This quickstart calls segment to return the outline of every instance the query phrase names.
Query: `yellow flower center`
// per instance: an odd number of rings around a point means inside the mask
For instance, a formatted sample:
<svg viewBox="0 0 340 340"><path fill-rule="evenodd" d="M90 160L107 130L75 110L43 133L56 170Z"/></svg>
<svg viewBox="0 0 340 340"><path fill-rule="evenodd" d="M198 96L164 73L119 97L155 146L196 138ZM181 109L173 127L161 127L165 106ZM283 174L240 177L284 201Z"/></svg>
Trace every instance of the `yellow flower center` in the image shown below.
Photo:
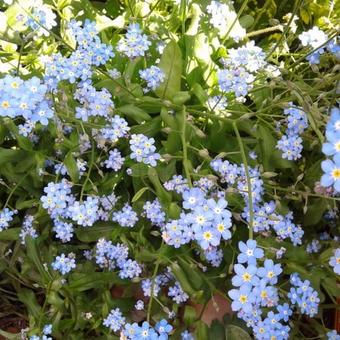
<svg viewBox="0 0 340 340"><path fill-rule="evenodd" d="M209 240L213 237L212 236L211 232L207 231L203 233L203 237L205 240Z"/></svg>
<svg viewBox="0 0 340 340"><path fill-rule="evenodd" d="M275 275L273 271L269 271L267 275L268 278L273 278L274 276Z"/></svg>
<svg viewBox="0 0 340 340"><path fill-rule="evenodd" d="M243 281L248 282L251 280L251 275L250 274L246 272L246 274L245 272L242 276Z"/></svg>
<svg viewBox="0 0 340 340"><path fill-rule="evenodd" d="M246 303L247 301L248 300L246 295L240 295L239 300L242 304Z"/></svg>
<svg viewBox="0 0 340 340"><path fill-rule="evenodd" d="M340 168L337 168L333 170L332 173L332 177L336 180L340 179Z"/></svg>
<svg viewBox="0 0 340 340"><path fill-rule="evenodd" d="M218 224L217 228L219 232L223 232L225 229L223 224L221 223L222 224Z"/></svg>
<svg viewBox="0 0 340 340"><path fill-rule="evenodd" d="M3 101L2 103L2 107L5 109L9 108L10 106L9 102L7 101Z"/></svg>
<svg viewBox="0 0 340 340"><path fill-rule="evenodd" d="M268 294L267 291L261 291L261 294L260 295L262 299L267 298Z"/></svg>

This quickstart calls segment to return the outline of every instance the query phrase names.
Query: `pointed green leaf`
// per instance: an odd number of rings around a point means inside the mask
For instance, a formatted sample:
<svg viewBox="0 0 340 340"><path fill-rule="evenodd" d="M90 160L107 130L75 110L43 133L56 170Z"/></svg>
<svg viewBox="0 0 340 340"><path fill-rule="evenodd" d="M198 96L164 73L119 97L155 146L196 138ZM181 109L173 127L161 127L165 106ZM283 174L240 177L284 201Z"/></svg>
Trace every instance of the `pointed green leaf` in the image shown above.
<svg viewBox="0 0 340 340"><path fill-rule="evenodd" d="M165 74L165 78L161 85L156 89L155 93L161 98L172 99L175 93L181 90L182 59L181 51L179 47L175 41L171 41L165 48L159 64L159 66Z"/></svg>

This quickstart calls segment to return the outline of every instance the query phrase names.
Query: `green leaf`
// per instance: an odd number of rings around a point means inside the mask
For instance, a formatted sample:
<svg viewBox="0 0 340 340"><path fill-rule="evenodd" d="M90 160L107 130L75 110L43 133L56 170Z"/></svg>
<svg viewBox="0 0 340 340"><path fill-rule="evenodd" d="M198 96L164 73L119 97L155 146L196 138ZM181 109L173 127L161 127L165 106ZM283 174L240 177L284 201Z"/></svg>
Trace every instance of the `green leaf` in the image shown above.
<svg viewBox="0 0 340 340"><path fill-rule="evenodd" d="M147 176L148 172L148 166L146 164L142 163L137 163L139 164L134 164L130 167L132 171L131 177L143 177Z"/></svg>
<svg viewBox="0 0 340 340"><path fill-rule="evenodd" d="M118 226L111 222L97 222L91 227L82 228L84 227L78 227L76 230L76 235L79 240L86 243L97 241L100 238L110 238L110 236L114 228Z"/></svg>
<svg viewBox="0 0 340 340"><path fill-rule="evenodd" d="M19 235L21 228L9 228L11 229L4 230L0 232L0 240L3 241L13 241L18 240L19 236Z"/></svg>
<svg viewBox="0 0 340 340"><path fill-rule="evenodd" d="M117 108L117 111L119 111L123 113L128 117L132 119L138 123L142 123L143 121L147 121L151 120L151 116L146 112L143 110L133 105L127 105Z"/></svg>
<svg viewBox="0 0 340 340"><path fill-rule="evenodd" d="M144 187L142 188L136 193L132 199L132 203L136 202L144 193L145 192L148 190L148 187Z"/></svg>
<svg viewBox="0 0 340 340"><path fill-rule="evenodd" d="M208 331L208 327L203 321L199 321L197 322L196 331L196 336L197 340L205 340L210 339L209 336Z"/></svg>
<svg viewBox="0 0 340 340"><path fill-rule="evenodd" d="M72 290L80 292L95 288L99 288L99 286L106 284L110 284L112 285L117 282L122 283L122 280L118 278L116 273L110 272L105 273L103 272L96 272L92 273L74 273L70 275L68 287Z"/></svg>
<svg viewBox="0 0 340 340"><path fill-rule="evenodd" d="M71 151L69 151L66 156L63 162L67 169L68 173L71 178L73 182L77 182L79 178L79 173L76 160L74 158Z"/></svg>
<svg viewBox="0 0 340 340"><path fill-rule="evenodd" d="M225 329L223 324L217 320L215 318L212 323L209 329L209 339L224 340L225 338Z"/></svg>
<svg viewBox="0 0 340 340"><path fill-rule="evenodd" d="M28 153L23 150L15 149L10 149L0 148L0 165L4 164L8 162L18 162L24 158L27 154Z"/></svg>
<svg viewBox="0 0 340 340"><path fill-rule="evenodd" d="M28 313L32 315L35 319L39 318L42 312L40 305L39 305L35 295L34 291L25 288L21 288L18 293L18 297L20 301L24 303L28 310Z"/></svg>
<svg viewBox="0 0 340 340"><path fill-rule="evenodd" d="M327 277L325 278L321 278L321 284L325 289L326 291L336 297L340 296L340 288L334 278Z"/></svg>
<svg viewBox="0 0 340 340"><path fill-rule="evenodd" d="M171 194L165 190L159 179L157 172L154 168L150 167L148 170L148 176L154 187L157 193L157 195L160 199L162 203L171 202Z"/></svg>
<svg viewBox="0 0 340 340"><path fill-rule="evenodd" d="M307 210L306 214L304 215L303 224L307 226L312 225L316 225L321 219L325 211L329 209L329 203L327 199L319 198L315 198L317 199L313 199L312 203L309 204Z"/></svg>
<svg viewBox="0 0 340 340"><path fill-rule="evenodd" d="M244 330L238 326L234 325L227 325L225 329L225 336L226 340L250 340L252 339L248 333Z"/></svg>
<svg viewBox="0 0 340 340"><path fill-rule="evenodd" d="M196 309L194 307L187 305L186 305L184 310L184 314L183 316L184 322L186 326L187 327L188 327L193 324L195 320L197 317L196 313Z"/></svg>
<svg viewBox="0 0 340 340"><path fill-rule="evenodd" d="M38 244L37 246L38 240L36 239L31 238L33 237L26 237L26 241L27 255L28 257L32 262L35 266L39 272L43 280L43 281L47 282L50 278L50 274L48 272L44 267L38 253Z"/></svg>
<svg viewBox="0 0 340 340"><path fill-rule="evenodd" d="M254 22L254 18L250 15L245 15L243 16L239 19L239 21L240 23L243 28L249 28Z"/></svg>
<svg viewBox="0 0 340 340"><path fill-rule="evenodd" d="M161 98L172 99L175 93L179 92L181 89L182 60L181 50L175 41L171 41L165 48L159 64L158 66L162 69L165 74L164 80L160 86L156 89L155 93Z"/></svg>

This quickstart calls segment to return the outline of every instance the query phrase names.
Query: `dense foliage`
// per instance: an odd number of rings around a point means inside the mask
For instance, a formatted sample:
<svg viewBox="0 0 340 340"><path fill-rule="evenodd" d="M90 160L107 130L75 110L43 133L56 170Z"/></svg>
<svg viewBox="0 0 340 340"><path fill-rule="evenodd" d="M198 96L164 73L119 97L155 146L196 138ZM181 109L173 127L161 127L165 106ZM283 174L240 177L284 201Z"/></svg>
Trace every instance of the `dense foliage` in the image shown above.
<svg viewBox="0 0 340 340"><path fill-rule="evenodd" d="M39 0L3 0L0 12L0 289L0 334L9 339L216 339L340 339L333 327L339 292L337 280L340 273L339 222L340 180L339 39L339 3L323 0L238 0L232 1L158 0L139 1ZM228 313L210 323L204 316L210 304L216 309L221 298Z"/></svg>

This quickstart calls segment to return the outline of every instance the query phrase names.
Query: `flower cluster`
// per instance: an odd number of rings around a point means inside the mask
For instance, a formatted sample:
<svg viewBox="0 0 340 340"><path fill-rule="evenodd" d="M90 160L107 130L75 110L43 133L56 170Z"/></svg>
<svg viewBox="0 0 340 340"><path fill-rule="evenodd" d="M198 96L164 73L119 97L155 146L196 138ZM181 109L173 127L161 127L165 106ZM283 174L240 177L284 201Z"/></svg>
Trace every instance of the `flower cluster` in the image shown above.
<svg viewBox="0 0 340 340"><path fill-rule="evenodd" d="M117 268L119 268L119 277L122 279L132 279L139 276L141 274L142 270L141 266L135 261L128 258L128 247L122 244L118 244L114 245L111 241L108 241L103 238L100 238L97 243L94 251L96 263L102 268L107 268L112 271Z"/></svg>
<svg viewBox="0 0 340 340"><path fill-rule="evenodd" d="M125 227L130 227L130 228L134 227L134 226L138 220L138 218L137 214L128 203L126 203L121 210L118 211L113 213L112 218L113 221L118 223L120 226Z"/></svg>
<svg viewBox="0 0 340 340"><path fill-rule="evenodd" d="M327 340L340 340L340 336L337 332L336 330L331 330L333 331L329 331L327 334Z"/></svg>
<svg viewBox="0 0 340 340"><path fill-rule="evenodd" d="M163 319L157 323L153 329L148 322L144 321L140 327L137 323L130 324L130 323L125 324L124 328L121 334L124 338L131 340L147 339L164 340L168 339L168 334L172 332L173 327L164 319Z"/></svg>
<svg viewBox="0 0 340 340"><path fill-rule="evenodd" d="M210 250L219 246L222 240L227 240L231 238L231 234L230 229L232 225L230 212L227 208L228 202L222 197L217 199L206 197L206 192L199 187L195 187L190 189L186 189L182 192L183 206L184 209L181 214L179 219L175 220L169 220L162 228L162 235L165 242L173 247L177 248L194 240L198 243L203 250Z"/></svg>
<svg viewBox="0 0 340 340"><path fill-rule="evenodd" d="M66 256L63 252L61 255L56 257L55 261L51 263L51 265L53 269L58 271L63 275L67 274L68 273L73 269L76 268L75 255L72 253L70 253Z"/></svg>
<svg viewBox="0 0 340 340"><path fill-rule="evenodd" d="M239 316L246 322L248 327L252 327L256 339L266 339L266 335L275 336L280 339L288 339L289 335L289 327L282 323L287 322L292 312L288 304L279 305L279 300L278 289L274 286L278 281L278 277L281 273L282 269L280 264L276 264L271 260L265 259L262 267L258 266L258 261L262 260L264 255L263 251L257 247L256 241L248 240L247 243L239 242L239 248L241 252L238 256L238 263L234 265L235 275L232 279L232 283L235 288L227 292L233 300L231 306L233 311L237 311ZM262 316L266 308L272 308L276 306L277 314L272 311L268 311L266 317Z"/></svg>
<svg viewBox="0 0 340 340"><path fill-rule="evenodd" d="M280 339L289 339L289 326L282 324L288 321L293 312L289 303L279 304L279 299L278 290L275 286L282 271L281 264L274 264L273 260L264 259L263 266L259 267L257 262L263 259L264 253L257 245L256 241L248 240L247 243L239 242L239 248L241 252L238 256L238 262L234 267L235 275L232 279L232 283L235 288L229 291L229 295L232 299L232 310L238 312L238 316L247 322L248 327L252 327L256 339L267 339L266 335L275 336ZM293 306L297 304L300 309L301 313L306 314L312 317L317 313L319 300L318 294L311 286L308 280L302 281L297 273L291 275L290 281L293 286L287 296ZM271 310L267 311L266 318L262 316L265 310L262 308L275 308L277 313Z"/></svg>
<svg viewBox="0 0 340 340"><path fill-rule="evenodd" d="M293 216L291 212L283 216L275 212L276 208L275 201L263 202L263 195L264 191L263 184L259 171L255 168L248 168L250 179L251 189L251 193L253 204L253 223L252 227L255 232L268 232L272 228L281 239L290 238L294 245L301 244L302 242L303 231L301 227L294 224L293 221ZM233 164L226 160L216 159L211 162L212 169L220 175L222 183L226 183L231 186L236 186L237 190L244 199L245 201L245 207L242 216L249 224L250 222L249 198L247 178L243 164L240 166Z"/></svg>
<svg viewBox="0 0 340 340"><path fill-rule="evenodd" d="M106 127L101 129L100 132L101 133L98 137L98 139L104 139L104 144L106 140L112 143L115 143L121 138L127 137L130 129L126 120L117 115L114 116L114 117L110 119L108 124ZM97 144L100 144L100 140L99 143Z"/></svg>
<svg viewBox="0 0 340 340"><path fill-rule="evenodd" d="M132 134L129 142L130 144L130 148L132 152L130 156L131 159L135 159L138 162L150 165L154 167L157 165L157 160L161 159L159 153L155 153L156 149L154 145L155 141L153 138L149 138L142 134Z"/></svg>
<svg viewBox="0 0 340 340"><path fill-rule="evenodd" d="M231 26L231 29L229 33L230 37L236 41L238 41L243 38L246 34L246 30L239 25L238 25L237 29L232 29L231 25L231 24L236 18L236 13L230 10L230 7L226 4L222 3L218 1L212 1L207 7L207 13L211 16L210 20L210 24L219 31L220 36L228 32L225 30Z"/></svg>
<svg viewBox="0 0 340 340"><path fill-rule="evenodd" d="M48 336L52 334L52 324L48 324L44 326L43 329L42 333L43 333L41 337L37 335L33 335L29 337L29 340L53 340L51 339L53 338Z"/></svg>
<svg viewBox="0 0 340 340"><path fill-rule="evenodd" d="M244 98L252 87L258 70L263 69L267 64L265 60L265 54L261 48L255 45L254 41L247 42L247 44L236 49L233 48L228 50L228 57L221 60L224 67L225 68L218 71L218 80L221 91L225 93L234 93L238 101L244 101Z"/></svg>
<svg viewBox="0 0 340 340"><path fill-rule="evenodd" d="M34 217L31 215L26 215L23 222L21 230L19 236L21 240L21 244L23 244L24 246L25 242L26 236L29 236L33 238L37 238L38 236L36 229L33 226Z"/></svg>
<svg viewBox="0 0 340 340"><path fill-rule="evenodd" d="M121 38L117 46L117 51L122 53L129 58L135 58L141 56L145 56L145 52L148 51L149 47L151 43L148 38L143 32L140 27L138 23L129 24L125 37Z"/></svg>
<svg viewBox="0 0 340 340"><path fill-rule="evenodd" d="M123 317L121 312L118 307L117 309L112 309L107 317L103 320L103 324L104 326L109 328L113 331L115 332L121 329L125 323L125 317Z"/></svg>
<svg viewBox="0 0 340 340"><path fill-rule="evenodd" d="M104 162L105 167L109 169L113 169L115 171L119 171L122 167L124 163L125 158L123 157L118 149L114 149L109 151L109 158L106 160Z"/></svg>
<svg viewBox="0 0 340 340"><path fill-rule="evenodd" d="M152 202L148 201L144 204L143 208L146 218L150 220L153 225L158 226L160 227L164 225L165 221L165 214L158 199L157 198Z"/></svg>
<svg viewBox="0 0 340 340"><path fill-rule="evenodd" d="M59 53L52 55L50 59L46 61L45 81L51 89L56 89L60 81L66 80L73 84L78 79L85 80L89 79L92 75L91 67L105 64L110 58L114 57L112 46L101 43L95 24L95 23L88 20L85 20L83 29L80 22L73 20L69 23L69 28L75 37L77 48L71 53L69 57L63 56Z"/></svg>
<svg viewBox="0 0 340 340"><path fill-rule="evenodd" d="M4 209L0 211L0 232L8 228L10 224L10 222L13 220L13 216L18 212L15 210L13 211L7 208L4 208Z"/></svg>
<svg viewBox="0 0 340 340"><path fill-rule="evenodd" d="M301 313L312 317L316 315L318 311L318 306L320 299L319 299L317 291L312 288L309 280L302 281L297 273L292 273L290 279L290 281L293 286L288 294L288 297L293 305L297 304L300 309Z"/></svg>
<svg viewBox="0 0 340 340"><path fill-rule="evenodd" d="M49 36L49 32L53 27L57 25L57 22L55 21L56 17L55 13L47 6L42 3L42 1L36 1L34 7L33 7L31 16L28 16L25 24L31 28L39 36Z"/></svg>
<svg viewBox="0 0 340 340"><path fill-rule="evenodd" d="M99 206L99 202L97 198L87 197L83 203L77 201L71 192L72 184L65 179L62 179L62 181L58 183L51 182L44 189L45 195L41 196L41 201L44 208L47 209L49 214L53 220L55 225L55 230L59 235L59 237L65 240L72 237L73 228L62 219L67 219L69 218L83 226L91 226L98 218L97 213ZM64 227L69 231L62 231Z"/></svg>
<svg viewBox="0 0 340 340"><path fill-rule="evenodd" d="M85 82L79 86L75 93L74 98L78 100L83 106L81 107L77 107L75 117L84 121L88 121L89 117L102 117L107 118L114 107L114 104L111 98L111 95L107 89L102 89L98 91L91 85Z"/></svg>
<svg viewBox="0 0 340 340"><path fill-rule="evenodd" d="M263 69L267 64L265 60L266 56L264 52L260 47L256 46L254 41L248 41L245 45L235 49L234 48L228 49L228 57L223 59L223 64L227 66L233 66L234 68L238 68L242 67L246 69L249 73L254 73L261 69Z"/></svg>
<svg viewBox="0 0 340 340"><path fill-rule="evenodd" d="M164 188L168 190L169 191L174 191L178 193L178 194L182 194L184 191L185 190L189 188L187 181L188 180L181 175L174 175L171 179L163 184Z"/></svg>
<svg viewBox="0 0 340 340"><path fill-rule="evenodd" d="M144 279L141 283L141 287L143 291L144 296L147 297L154 296L158 296L159 292L160 292L162 287L168 286L168 296L171 297L174 302L178 304L186 302L190 298L183 290L179 282L175 280L170 268L167 268L167 270L165 273L157 275L154 279Z"/></svg>
<svg viewBox="0 0 340 340"><path fill-rule="evenodd" d="M226 110L228 104L227 100L224 96L220 95L216 96L213 96L208 98L207 103L207 105L210 111L213 111L216 115L221 116L227 117L230 116L230 112L229 114Z"/></svg>
<svg viewBox="0 0 340 340"><path fill-rule="evenodd" d="M313 239L309 244L308 243L306 249L307 253L318 253L321 248L321 244L320 243L317 239Z"/></svg>
<svg viewBox="0 0 340 340"><path fill-rule="evenodd" d="M328 50L330 53L334 54L336 58L340 59L340 46L337 42L336 38L332 40L327 44L328 38L327 34L322 31L318 27L314 26L313 28L305 32L302 32L299 36L302 46L306 47L307 46L313 49L312 53L308 55L306 59L308 60L310 64L320 64L320 56Z"/></svg>
<svg viewBox="0 0 340 340"><path fill-rule="evenodd" d="M241 67L233 67L218 70L220 71L217 73L219 85L222 92L226 93L230 93L230 92L234 93L237 98L239 97L242 98L247 95L249 91L252 87L252 84L255 79L253 75L245 70L245 68Z"/></svg>
<svg viewBox="0 0 340 340"><path fill-rule="evenodd" d="M338 275L340 275L340 248L337 248L334 252L334 256L331 257L329 261L329 265L333 267L334 272Z"/></svg>
<svg viewBox="0 0 340 340"><path fill-rule="evenodd" d="M136 323L127 323L125 318L119 308L111 310L107 317L103 321L103 326L110 328L114 332L120 331L120 335L121 339L132 340L148 339L159 340L167 340L169 336L173 329L173 327L164 319L157 322L154 328L147 322L143 322L140 326Z"/></svg>
<svg viewBox="0 0 340 340"><path fill-rule="evenodd" d="M282 152L282 158L290 160L296 160L301 158L302 144L302 140L300 136L307 127L308 125L307 117L303 110L298 107L294 107L292 103L290 103L288 108L284 109L284 113L287 117L287 129L285 133L278 142L276 147Z"/></svg>
<svg viewBox="0 0 340 340"><path fill-rule="evenodd" d="M22 117L26 120L24 125L19 126L19 132L25 136L27 136L33 129L36 123L40 122L43 126L48 124L48 119L53 117L54 113L50 106L50 104L46 97L47 89L46 85L43 84L39 78L33 77L27 80L23 80L18 77L14 77L10 75L6 75L5 78L0 79L0 117L9 117L11 118Z"/></svg>
<svg viewBox="0 0 340 340"><path fill-rule="evenodd" d="M156 90L157 87L164 81L165 77L165 75L163 71L158 67L154 65L150 67L139 71L140 77L147 83L147 87L144 92L147 92L151 90Z"/></svg>
<svg viewBox="0 0 340 340"><path fill-rule="evenodd" d="M323 153L327 156L332 157L332 159L328 159L322 162L321 165L324 174L321 178L320 182L322 186L327 187L332 187L336 193L340 193L340 112L339 108L332 108L330 118L326 128L326 136L327 142L323 144L322 149Z"/></svg>

